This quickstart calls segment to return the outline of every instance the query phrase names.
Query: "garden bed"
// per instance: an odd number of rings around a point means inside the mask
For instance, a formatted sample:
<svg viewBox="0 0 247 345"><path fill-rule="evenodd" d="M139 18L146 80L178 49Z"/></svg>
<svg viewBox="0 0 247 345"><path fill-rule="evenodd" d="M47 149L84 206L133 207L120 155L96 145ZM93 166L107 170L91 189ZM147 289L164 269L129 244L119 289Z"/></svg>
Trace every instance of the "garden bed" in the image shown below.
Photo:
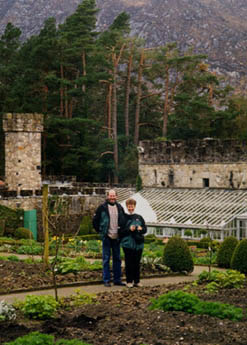
<svg viewBox="0 0 247 345"><path fill-rule="evenodd" d="M130 289L124 288L118 291L103 292L98 295L97 304L91 304L78 307L74 307L70 310L61 311L55 319L40 321L31 321L19 315L15 321L0 322L0 343L2 344L34 331L53 335L57 339L77 339L93 345L124 345L128 344L137 345L207 345L228 345L232 344L239 345L245 345L247 325L246 317L241 321L236 322L225 319L223 320L205 315L196 315L175 311L165 312L157 310L149 311L150 299L172 290L184 288L184 284L177 285L137 288ZM242 289L226 289L211 296L199 291L200 299L229 303L242 308L246 311L246 288Z"/></svg>

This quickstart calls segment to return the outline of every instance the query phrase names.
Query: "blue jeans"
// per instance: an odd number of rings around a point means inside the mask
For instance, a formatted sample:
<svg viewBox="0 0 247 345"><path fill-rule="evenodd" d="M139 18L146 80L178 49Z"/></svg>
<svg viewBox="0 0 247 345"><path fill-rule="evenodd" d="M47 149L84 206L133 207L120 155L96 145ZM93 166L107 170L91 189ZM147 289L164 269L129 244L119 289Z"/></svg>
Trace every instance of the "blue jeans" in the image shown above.
<svg viewBox="0 0 247 345"><path fill-rule="evenodd" d="M111 278L110 265L111 252L112 252L113 280L114 283L118 283L121 282L121 269L120 248L120 244L119 240L106 237L102 242L103 265L103 282L106 283L106 282L110 282Z"/></svg>

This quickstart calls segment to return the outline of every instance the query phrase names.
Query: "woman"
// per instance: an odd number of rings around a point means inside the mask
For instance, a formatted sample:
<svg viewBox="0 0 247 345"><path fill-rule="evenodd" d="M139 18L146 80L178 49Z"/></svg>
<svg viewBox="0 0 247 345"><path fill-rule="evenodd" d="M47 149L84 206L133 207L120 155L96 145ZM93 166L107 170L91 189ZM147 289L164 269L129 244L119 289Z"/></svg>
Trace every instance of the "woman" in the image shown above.
<svg viewBox="0 0 247 345"><path fill-rule="evenodd" d="M145 222L142 216L134 213L136 205L136 200L132 199L128 199L126 202L126 206L129 214L126 214L126 224L124 228L119 230L119 236L121 240L121 245L123 249L125 256L125 260L126 282L127 282L126 286L130 288L134 286L137 287L141 287L142 285L140 282L140 262L144 246L144 235L147 231L146 227Z"/></svg>

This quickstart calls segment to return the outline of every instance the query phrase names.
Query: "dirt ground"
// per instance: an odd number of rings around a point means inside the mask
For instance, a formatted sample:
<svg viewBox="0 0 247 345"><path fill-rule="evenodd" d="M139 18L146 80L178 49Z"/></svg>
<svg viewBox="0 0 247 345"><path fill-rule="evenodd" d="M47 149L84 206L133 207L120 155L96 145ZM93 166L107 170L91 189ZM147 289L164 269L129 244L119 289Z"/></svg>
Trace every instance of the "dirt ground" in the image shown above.
<svg viewBox="0 0 247 345"><path fill-rule="evenodd" d="M220 344L229 345L247 345L246 335L247 327L246 311L247 303L247 288L239 289L224 290L219 293L211 295L198 291L199 297L208 300L232 304L244 309L245 319L239 323L228 320L224 320L204 315L193 315L181 312L165 312L156 310L149 311L150 299L172 290L182 289L184 284L137 288L128 289L124 288L117 291L111 291L98 294L97 304L86 305L69 310L60 312L55 319L44 321L31 321L19 316L15 321L7 322L0 322L0 345L33 331L37 331L54 335L56 339L77 339L93 345L124 345L128 344L135 345L216 345ZM51 277L46 273L42 272L42 267L20 263L1 262L0 271L2 293L6 293L6 288L13 289L34 286L40 286L51 283ZM101 272L93 274L84 273L84 279L99 279ZM64 283L68 278L59 277ZM77 275L76 279L81 280L82 276ZM74 275L70 275L70 280L73 280Z"/></svg>

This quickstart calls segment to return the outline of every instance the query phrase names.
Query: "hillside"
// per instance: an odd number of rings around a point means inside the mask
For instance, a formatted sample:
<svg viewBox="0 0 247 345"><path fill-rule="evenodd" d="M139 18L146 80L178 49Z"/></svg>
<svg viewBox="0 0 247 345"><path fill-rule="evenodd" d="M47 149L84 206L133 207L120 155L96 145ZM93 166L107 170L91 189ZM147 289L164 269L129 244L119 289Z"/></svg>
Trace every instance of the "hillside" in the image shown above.
<svg viewBox="0 0 247 345"><path fill-rule="evenodd" d="M163 45L167 42L176 41L183 50L190 46L194 47L195 52L208 54L210 63L212 68L234 77L245 74L246 68L247 22L247 0L121 0L97 0L97 5L100 10L98 17L98 26L100 30L104 30L120 12L125 11L131 15L131 34L144 38L147 46L154 46ZM52 16L56 17L59 24L76 9L81 0L0 0L0 32L2 32L9 21L21 28L24 38L38 33L45 19Z"/></svg>

